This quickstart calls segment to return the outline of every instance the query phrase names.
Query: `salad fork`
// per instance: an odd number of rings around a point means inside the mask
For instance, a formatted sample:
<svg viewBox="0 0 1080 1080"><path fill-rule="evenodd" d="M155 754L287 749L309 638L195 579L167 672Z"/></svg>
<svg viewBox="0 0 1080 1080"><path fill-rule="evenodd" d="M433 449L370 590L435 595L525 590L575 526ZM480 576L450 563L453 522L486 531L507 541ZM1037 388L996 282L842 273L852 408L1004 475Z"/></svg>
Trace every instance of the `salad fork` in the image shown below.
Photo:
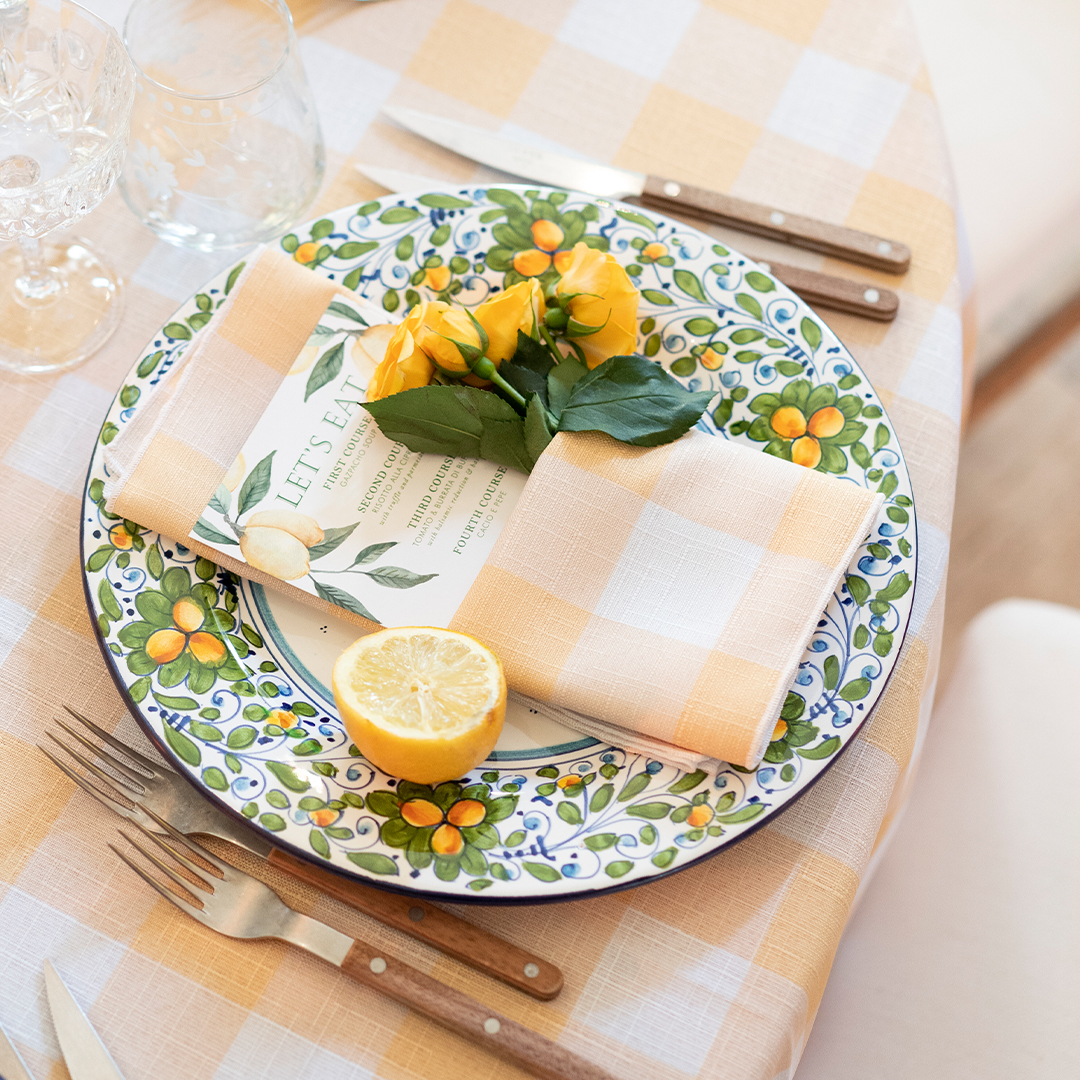
<svg viewBox="0 0 1080 1080"><path fill-rule="evenodd" d="M563 976L558 967L423 900L370 887L309 864L280 850L253 830L237 822L204 798L192 784L174 771L155 763L71 708L63 706L70 715L106 745L102 747L57 717L56 724L89 752L90 757L56 737L51 731L45 732L54 743L107 789L105 793L44 746L39 746L49 759L83 790L122 817L151 828L162 818L181 833L211 835L235 844L268 861L273 866L340 901L442 951L543 1001L556 997L562 988ZM123 778L122 782L95 763L95 756ZM125 763L118 754L139 766L138 770Z"/></svg>
<svg viewBox="0 0 1080 1080"><path fill-rule="evenodd" d="M610 1073L532 1030L487 1008L480 1002L365 943L289 907L270 887L209 853L148 809L147 816L166 837L158 836L139 821L135 823L141 835L138 839L119 829L128 842L186 895L182 896L113 844L108 845L121 860L164 898L206 926L225 935L241 939L275 938L293 944L340 968L347 976L396 1000L544 1080L613 1080ZM204 869L186 851L205 861L214 872ZM173 863L183 868L190 877L181 876ZM172 858L171 864L158 851Z"/></svg>

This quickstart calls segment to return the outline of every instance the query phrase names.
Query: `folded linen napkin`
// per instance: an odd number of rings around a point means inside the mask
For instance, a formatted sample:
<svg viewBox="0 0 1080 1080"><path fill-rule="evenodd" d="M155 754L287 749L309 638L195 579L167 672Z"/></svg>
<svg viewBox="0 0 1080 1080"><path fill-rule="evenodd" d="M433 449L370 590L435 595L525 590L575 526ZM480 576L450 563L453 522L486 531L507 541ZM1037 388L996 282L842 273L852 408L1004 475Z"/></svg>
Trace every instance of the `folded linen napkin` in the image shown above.
<svg viewBox="0 0 1080 1080"><path fill-rule="evenodd" d="M511 688L548 707L552 716L599 738L685 765L717 759L752 768L761 758L814 627L880 508L881 495L698 431L653 449L631 447L600 433L559 434L541 457L498 541L449 625L486 641L503 660ZM174 538L225 567L372 630L376 625L194 540L188 535L336 292L344 289L269 249L251 258L227 299L182 358L108 448L107 508ZM382 308L371 308L372 321L386 320Z"/></svg>

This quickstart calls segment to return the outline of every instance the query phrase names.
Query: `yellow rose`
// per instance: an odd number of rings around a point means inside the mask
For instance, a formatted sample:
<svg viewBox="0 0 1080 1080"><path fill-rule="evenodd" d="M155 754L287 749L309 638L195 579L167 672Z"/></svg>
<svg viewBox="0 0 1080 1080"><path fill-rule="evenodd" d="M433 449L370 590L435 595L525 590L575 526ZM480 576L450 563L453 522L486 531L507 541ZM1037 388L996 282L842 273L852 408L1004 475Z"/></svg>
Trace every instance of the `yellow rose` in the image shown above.
<svg viewBox="0 0 1080 1080"><path fill-rule="evenodd" d="M416 342L416 334L422 327L426 304L416 304L402 323L398 326L387 345L384 357L377 367L367 389L367 398L370 402L404 390L428 385L434 372L434 368L426 353L419 348Z"/></svg>
<svg viewBox="0 0 1080 1080"><path fill-rule="evenodd" d="M528 336L536 337L538 324L545 314L545 304L539 283L534 279L519 282L495 297L479 305L474 312L475 317L488 335L489 345L485 355L497 366L503 361L512 357L517 347L517 335L519 330Z"/></svg>
<svg viewBox="0 0 1080 1080"><path fill-rule="evenodd" d="M559 296L570 296L569 307L570 318L586 326L600 326L600 330L586 336L571 335L585 352L589 368L594 368L612 356L632 353L636 344L637 328L636 318L639 294L623 268L613 256L578 242L572 252L573 258L556 287Z"/></svg>
<svg viewBox="0 0 1080 1080"><path fill-rule="evenodd" d="M451 375L463 375L470 371L470 366L459 347L459 343L469 351L474 351L476 357L482 355L484 344L479 331L465 310L452 308L440 301L433 301L427 304L422 324L417 335L417 343L437 367Z"/></svg>

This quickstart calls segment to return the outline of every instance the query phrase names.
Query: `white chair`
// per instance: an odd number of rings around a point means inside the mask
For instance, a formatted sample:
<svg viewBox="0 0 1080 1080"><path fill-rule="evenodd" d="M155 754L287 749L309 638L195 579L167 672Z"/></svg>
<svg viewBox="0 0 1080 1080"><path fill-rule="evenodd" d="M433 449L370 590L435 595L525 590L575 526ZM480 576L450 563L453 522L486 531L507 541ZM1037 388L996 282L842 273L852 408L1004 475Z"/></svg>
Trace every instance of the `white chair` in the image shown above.
<svg viewBox="0 0 1080 1080"><path fill-rule="evenodd" d="M846 931L795 1080L1049 1080L1080 1075L1080 611L1027 600L1005 600L986 609L968 626L956 672L936 706L908 807Z"/></svg>

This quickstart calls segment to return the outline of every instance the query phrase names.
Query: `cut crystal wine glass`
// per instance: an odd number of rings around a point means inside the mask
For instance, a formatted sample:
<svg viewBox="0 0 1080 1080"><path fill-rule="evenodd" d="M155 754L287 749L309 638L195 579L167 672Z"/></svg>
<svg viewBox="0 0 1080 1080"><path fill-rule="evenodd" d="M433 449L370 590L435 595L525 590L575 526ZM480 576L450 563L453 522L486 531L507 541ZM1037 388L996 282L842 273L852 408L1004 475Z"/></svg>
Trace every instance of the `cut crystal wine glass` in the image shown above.
<svg viewBox="0 0 1080 1080"><path fill-rule="evenodd" d="M79 220L97 206L112 187L120 171L126 149L134 89L134 70L116 33L94 15L69 0L0 0L0 241L16 241L0 251L0 367L23 372L44 372L70 367L94 353L116 328L120 313L120 279L109 270L86 241L45 235Z"/></svg>

